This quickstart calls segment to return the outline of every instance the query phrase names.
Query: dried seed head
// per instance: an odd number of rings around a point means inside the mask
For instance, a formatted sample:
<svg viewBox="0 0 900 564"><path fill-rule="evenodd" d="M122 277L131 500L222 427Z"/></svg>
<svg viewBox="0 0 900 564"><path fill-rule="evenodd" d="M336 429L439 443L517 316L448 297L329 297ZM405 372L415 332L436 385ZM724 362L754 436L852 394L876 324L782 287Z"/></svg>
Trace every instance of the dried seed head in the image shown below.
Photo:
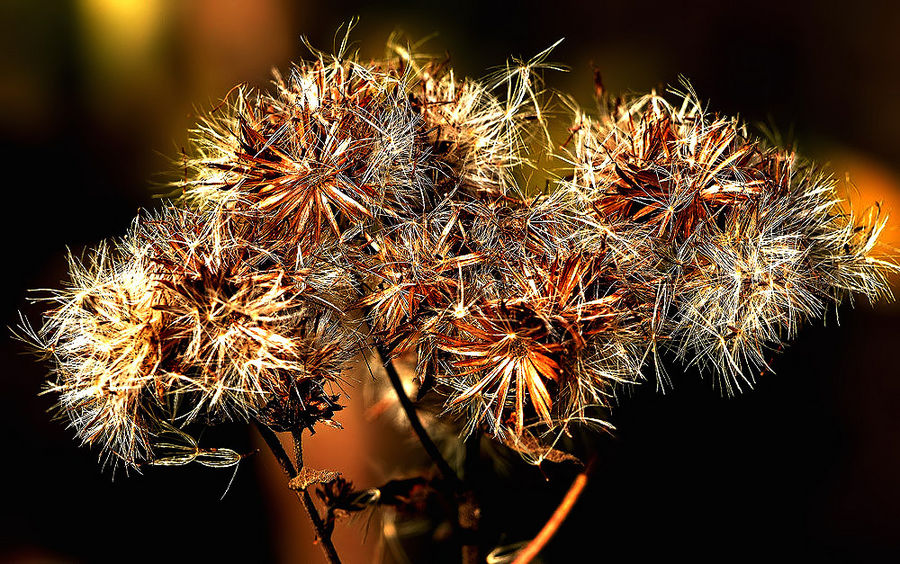
<svg viewBox="0 0 900 564"><path fill-rule="evenodd" d="M69 255L69 281L67 286L39 299L54 305L45 315L44 324L35 332L23 318L22 328L30 344L47 355L51 361L51 373L45 390L58 396L58 408L83 443L100 444L106 462L113 454L128 462L146 458L150 451L151 435L157 427L157 419L162 408L154 393L154 383L164 356L159 331L162 314L154 308L153 285L149 260L141 250L131 248L124 242L100 244L84 262Z"/></svg>
<svg viewBox="0 0 900 564"><path fill-rule="evenodd" d="M898 267L875 251L884 222L877 208L860 218L845 209L832 178L792 154L750 136L743 122L707 113L689 87L671 103L656 93L613 105L595 120L579 111L559 156L565 168L541 189L529 186L528 168L541 170L529 144L551 147L546 101L538 74L550 49L527 62L515 60L486 80L459 80L445 61L421 55L392 39L386 61L362 63L345 40L336 56L312 50L315 60L296 64L286 79L277 74L271 95L239 87L195 129L196 157L187 162L180 208L138 219L126 239L98 247L86 264L72 259L70 286L49 296L54 306L38 332L23 326L24 335L54 359L52 385L80 438L132 464L152 459L155 439L190 421L258 420L275 429L295 429L331 419L338 406L341 375L359 343L345 319L358 307L374 331L374 344L398 354L416 352L421 394L435 386L445 393L445 411L460 418L466 431L479 427L539 460L549 452L539 440L579 422L609 427L605 413L620 386L640 382L642 366L652 360L662 383L668 380L657 358L666 352L713 375L727 393L742 389L799 327L857 293L872 300L890 295L884 274Z"/></svg>
<svg viewBox="0 0 900 564"><path fill-rule="evenodd" d="M340 366L351 356L353 342L341 332L339 320L351 296L352 287L348 271L322 247L316 255L302 254L296 246L293 254L275 253L260 235L260 222L222 210L199 214L183 210L174 210L146 223L140 237L146 241L155 265L160 303L156 307L167 314L166 340L176 345L170 367L174 377L172 387L180 393L193 394L188 420L202 414L206 418L252 419L263 406L271 406L274 397L295 402L289 393L298 382L314 378L334 382L340 377Z"/></svg>
<svg viewBox="0 0 900 564"><path fill-rule="evenodd" d="M651 343L655 354L659 345L712 374L728 394L752 383L754 373L766 368L771 354L794 336L801 323L824 315L829 304L836 306L847 294L858 293L873 299L890 295L884 273L897 267L873 254L876 239L885 221L872 214L860 224L844 211L833 178L793 155L750 136L740 121L707 114L689 88L674 105L655 93L618 106L595 122L579 113L563 158L573 168L570 177L560 185L574 212L583 218L582 245L588 248L607 243L637 285L628 286L652 298Z"/></svg>
<svg viewBox="0 0 900 564"><path fill-rule="evenodd" d="M286 256L255 248L245 237L257 227L242 217L222 216L222 210L198 213L171 208L138 220L126 238L98 247L87 264L71 259L70 285L46 298L54 304L40 330L29 332L33 342L52 357L54 378L47 390L59 395L59 407L85 443L99 443L105 457L112 455L130 465L153 459L154 435L195 420L210 423L225 420L263 419L273 425L310 424L329 419L337 408L335 393L325 390L338 383L344 366L355 350L355 341L339 321L350 295L347 271L331 263L332 257Z"/></svg>
<svg viewBox="0 0 900 564"><path fill-rule="evenodd" d="M607 276L607 267L599 256L572 255L550 261L536 260L521 266L523 272L512 279L505 298L469 305L465 315L451 321L452 331L437 335L440 349L449 354L448 384L452 389L449 406L466 406L475 421L485 425L497 436L521 436L527 424L538 423L548 428L563 427L574 421L585 423L595 416L591 412L608 406L618 384L631 383L640 379L637 343L641 336L638 330L639 319L615 288L616 280Z"/></svg>
<svg viewBox="0 0 900 564"><path fill-rule="evenodd" d="M283 237L294 237L314 246L328 236L341 236L350 226L409 213L410 208L421 210L429 171L421 120L413 111L406 96L403 76L395 69L375 63L362 65L351 55L343 53L327 57L319 52L318 60L296 64L287 80L276 73L274 94L258 94L239 87L231 99L212 111L195 131L195 143L200 156L188 162L193 174L183 182L185 202L199 204L210 201L235 201L235 207L260 211L260 220Z"/></svg>

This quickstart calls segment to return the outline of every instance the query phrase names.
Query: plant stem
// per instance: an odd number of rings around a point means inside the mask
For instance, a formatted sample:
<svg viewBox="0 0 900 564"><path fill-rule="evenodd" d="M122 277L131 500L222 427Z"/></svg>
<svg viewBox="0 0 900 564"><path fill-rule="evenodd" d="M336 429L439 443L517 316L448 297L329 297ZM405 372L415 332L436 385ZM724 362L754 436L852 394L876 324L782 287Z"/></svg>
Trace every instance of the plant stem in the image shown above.
<svg viewBox="0 0 900 564"><path fill-rule="evenodd" d="M473 491L467 483L471 483L472 477L468 471L477 461L480 442L480 434L474 433L466 440L466 481L461 480L442 455L422 424L418 416L414 405L406 393L392 360L382 347L377 348L389 380L397 396L411 426L423 447L437 466L443 478L448 482L457 499L458 509L457 520L462 533L462 564L475 564L480 561L477 537L478 523L480 519L480 509Z"/></svg>
<svg viewBox="0 0 900 564"><path fill-rule="evenodd" d="M512 564L526 564L532 561L550 540L564 521L586 486L589 474L593 465L592 459L586 467L575 479L566 494L553 514L535 538L526 545L518 554Z"/></svg>
<svg viewBox="0 0 900 564"><path fill-rule="evenodd" d="M294 466L277 436L272 430L263 424L257 422L256 426L262 437L289 478L295 478L302 467L302 456L301 431L294 432L295 450L297 462L297 467ZM296 492L304 507L316 531L318 543L321 547L326 559L329 564L340 564L340 559L323 522L306 488Z"/></svg>
<svg viewBox="0 0 900 564"><path fill-rule="evenodd" d="M415 407L406 393L395 367L384 349L378 346L378 351L390 382L396 393L409 422L423 447L437 466L439 471L444 479L450 482L455 491L460 491L462 487L462 482L444 458L435 444L428 434L417 415Z"/></svg>
<svg viewBox="0 0 900 564"><path fill-rule="evenodd" d="M294 444L295 463L298 474L304 466L303 456L302 433L302 429L296 429L291 431Z"/></svg>

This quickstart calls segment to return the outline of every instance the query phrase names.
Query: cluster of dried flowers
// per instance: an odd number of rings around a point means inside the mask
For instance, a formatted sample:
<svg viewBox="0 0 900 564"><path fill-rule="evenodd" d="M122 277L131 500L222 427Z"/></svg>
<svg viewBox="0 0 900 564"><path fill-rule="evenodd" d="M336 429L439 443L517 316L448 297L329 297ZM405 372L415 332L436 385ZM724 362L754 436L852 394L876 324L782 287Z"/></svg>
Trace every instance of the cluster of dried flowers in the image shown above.
<svg viewBox="0 0 900 564"><path fill-rule="evenodd" d="M27 337L53 360L50 388L80 438L129 465L158 460L155 443L191 422L257 421L275 429L297 429L328 421L340 407L341 384L359 351L376 348L391 356L414 352L422 392L443 394L446 414L520 448L580 423L607 426L603 414L620 387L650 379L668 380L657 358L668 354L713 375L728 393L744 388L799 327L855 293L873 300L890 295L884 274L895 266L872 253L885 220L875 210L858 218L845 209L831 177L789 152L751 137L740 121L706 113L693 93L675 94L676 105L657 94L609 104L605 99L596 118L575 109L568 139L554 150L548 125L550 96L538 77L548 52L480 81L457 78L444 60L416 55L392 41L389 59L366 63L343 47L333 56L319 52L275 79L272 93L238 88L200 124L179 201L154 214L140 216L126 238L93 249L86 264L72 259L69 285L46 298L54 305L37 331L24 326ZM535 157L553 153L555 169L538 168Z"/></svg>

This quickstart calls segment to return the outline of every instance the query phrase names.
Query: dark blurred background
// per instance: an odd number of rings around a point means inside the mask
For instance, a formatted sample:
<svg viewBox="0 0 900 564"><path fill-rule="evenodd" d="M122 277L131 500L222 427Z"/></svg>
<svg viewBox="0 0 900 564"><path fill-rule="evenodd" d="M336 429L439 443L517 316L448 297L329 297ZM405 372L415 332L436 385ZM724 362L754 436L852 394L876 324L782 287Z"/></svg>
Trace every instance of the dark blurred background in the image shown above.
<svg viewBox="0 0 900 564"><path fill-rule="evenodd" d="M900 59L899 4L826 0L814 3L761 0L750 2L524 2L510 3L214 1L6 0L0 6L0 135L2 166L3 323L14 326L19 308L35 316L37 310L25 305L26 288L56 287L64 277L66 245L77 252L105 237L122 234L140 207L154 206L153 185L167 181L199 108L209 108L238 81L265 86L271 71L305 55L299 35L328 50L338 25L359 14L361 22L353 35L365 56L380 57L387 34L398 28L415 38L438 33L423 50L449 54L460 75L479 76L511 55L529 56L566 37L550 59L568 64L572 72L547 75L549 85L571 92L585 106L592 105L592 64L601 70L608 91L646 91L688 77L714 110L774 126L794 140L805 155L831 163L840 178L849 173L857 206L880 200L900 216ZM618 437L605 443L587 492L545 554L546 561L623 561L655 556L732 561L754 557L835 561L896 561L900 554L900 387L897 364L900 329L898 306L858 304L840 309L840 324L807 328L751 393L727 400L694 375L678 379L675 389L659 396L650 384L623 398L613 415ZM49 421L53 398L38 395L44 372L8 335L2 336L0 562L211 560L320 561L310 530L268 455L253 456L242 463L226 497L231 471L195 468L149 470L139 477L101 471L94 451L78 447L62 423ZM569 484L575 469L550 470L550 483L532 468L503 483L485 503L485 519L495 523L496 543L524 541L537 531ZM347 431L319 433L309 444L311 463L343 470L362 487L376 484L404 462L384 458L384 432L366 423L361 408L352 407L343 418ZM338 545L349 563L375 558L377 534L361 522L338 525ZM239 428L216 430L229 445L248 452L257 447L256 438ZM884 239L896 246L898 229L889 226Z"/></svg>

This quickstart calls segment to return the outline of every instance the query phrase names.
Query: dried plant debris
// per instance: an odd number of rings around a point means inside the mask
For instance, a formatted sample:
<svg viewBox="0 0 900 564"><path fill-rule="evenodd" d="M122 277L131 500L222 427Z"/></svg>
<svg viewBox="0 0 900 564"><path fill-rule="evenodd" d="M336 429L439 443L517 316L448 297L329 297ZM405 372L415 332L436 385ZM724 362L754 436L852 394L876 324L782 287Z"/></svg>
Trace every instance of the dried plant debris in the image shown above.
<svg viewBox="0 0 900 564"><path fill-rule="evenodd" d="M660 356L697 366L730 395L746 388L802 326L851 297L890 298L886 275L897 267L876 245L886 220L878 208L855 214L839 196L832 176L793 153L754 138L741 121L708 112L691 90L608 102L592 117L564 98L574 117L567 138L560 145L550 132L552 94L541 85L549 49L528 61L514 60L483 80L458 78L445 57L427 57L392 36L385 60L364 61L344 41L334 56L318 51L275 78L270 92L238 86L197 125L176 204L138 218L126 238L98 245L81 260L71 257L69 282L41 298L50 304L42 325L34 330L23 320L21 335L51 359L48 389L82 442L99 445L106 458L132 465L171 457L171 431L192 422L257 421L279 431L331 422L343 399L342 385L357 351L378 346L396 355L414 354L420 391L443 395L443 416L461 421L465 432L482 429L532 459L567 458L552 447L573 423L609 429L608 412L619 389L654 377L667 384ZM538 166L552 152L555 169Z"/></svg>

